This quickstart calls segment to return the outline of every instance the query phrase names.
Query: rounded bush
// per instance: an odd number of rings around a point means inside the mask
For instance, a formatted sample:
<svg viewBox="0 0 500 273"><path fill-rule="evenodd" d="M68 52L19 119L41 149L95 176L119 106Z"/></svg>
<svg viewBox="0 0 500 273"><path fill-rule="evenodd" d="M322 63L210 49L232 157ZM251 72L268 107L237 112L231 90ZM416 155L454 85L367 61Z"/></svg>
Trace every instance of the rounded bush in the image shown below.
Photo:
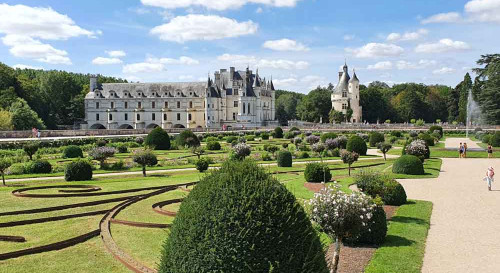
<svg viewBox="0 0 500 273"><path fill-rule="evenodd" d="M128 151L128 149L127 145L122 143L123 144L118 145L117 148L118 153L127 153Z"/></svg>
<svg viewBox="0 0 500 273"><path fill-rule="evenodd" d="M369 137L369 143L371 147L376 147L378 143L384 142L385 140L384 135L378 132L372 132Z"/></svg>
<svg viewBox="0 0 500 273"><path fill-rule="evenodd" d="M436 131L439 132L440 137L441 135L440 139L443 135L443 128L440 126L434 125L429 128L429 133L431 134Z"/></svg>
<svg viewBox="0 0 500 273"><path fill-rule="evenodd" d="M100 139L96 141L96 146L98 147L102 147L106 146L108 142L106 142L108 141L104 139Z"/></svg>
<svg viewBox="0 0 500 273"><path fill-rule="evenodd" d="M332 176L330 171L327 165L319 163L308 163L304 172L305 181L310 182L318 183L322 182L327 182L331 180Z"/></svg>
<svg viewBox="0 0 500 273"><path fill-rule="evenodd" d="M401 205L405 204L407 201L407 196L403 186L400 183L393 179L389 179L391 180L385 180L384 183L384 188L383 190L382 199L386 205L400 206Z"/></svg>
<svg viewBox="0 0 500 273"><path fill-rule="evenodd" d="M209 142L217 141L219 140L218 138L213 136L209 136L209 137L204 138L204 141L208 143Z"/></svg>
<svg viewBox="0 0 500 273"><path fill-rule="evenodd" d="M199 146L200 144L200 142L198 138L192 131L188 130L183 130L175 139L176 144L179 148L181 147L190 146L188 147Z"/></svg>
<svg viewBox="0 0 500 273"><path fill-rule="evenodd" d="M290 273L309 272L327 273L328 272L320 240L303 208L297 201L293 194L262 168L248 160L241 162L231 160L224 163L220 169L212 172L203 178L182 203L170 230L168 238L164 244L158 273L238 272L285 272Z"/></svg>
<svg viewBox="0 0 500 273"><path fill-rule="evenodd" d="M281 127L277 127L274 129L274 133L273 138L283 138L283 131Z"/></svg>
<svg viewBox="0 0 500 273"><path fill-rule="evenodd" d="M221 146L219 142L217 141L211 141L207 143L207 149L210 150L221 150Z"/></svg>
<svg viewBox="0 0 500 273"><path fill-rule="evenodd" d="M267 133L263 133L260 135L262 140L269 140L269 134Z"/></svg>
<svg viewBox="0 0 500 273"><path fill-rule="evenodd" d="M424 170L422 161L417 157L413 155L403 155L396 160L393 165L392 172L394 173L401 174L420 175L424 174Z"/></svg>
<svg viewBox="0 0 500 273"><path fill-rule="evenodd" d="M305 159L310 158L310 156L308 152L307 151L303 151L298 154L298 158Z"/></svg>
<svg viewBox="0 0 500 273"><path fill-rule="evenodd" d="M65 158L81 158L83 157L83 153L81 148L79 146L73 145L69 145L71 146L67 146L63 151L62 157Z"/></svg>
<svg viewBox="0 0 500 273"><path fill-rule="evenodd" d="M489 144L491 140L492 137L490 136L492 135L486 134L482 136L482 142L485 143Z"/></svg>
<svg viewBox="0 0 500 273"><path fill-rule="evenodd" d="M157 127L151 131L144 140L145 145L150 147L155 150L167 150L171 148L170 138L167 132L160 127Z"/></svg>
<svg viewBox="0 0 500 273"><path fill-rule="evenodd" d="M360 155L366 155L367 151L367 146L365 141L359 136L352 136L348 141L346 147L347 150L351 152L353 152L353 151L359 154Z"/></svg>
<svg viewBox="0 0 500 273"><path fill-rule="evenodd" d="M371 221L368 223L367 227L358 237L352 238L348 238L344 241L348 244L353 245L381 245L385 240L387 233L388 228L387 227L387 221L386 214L382 206L376 206L376 208L374 209Z"/></svg>
<svg viewBox="0 0 500 273"><path fill-rule="evenodd" d="M235 136L229 136L226 138L226 142L229 143L231 143L236 140L239 139Z"/></svg>
<svg viewBox="0 0 500 273"><path fill-rule="evenodd" d="M291 152L287 151L280 151L277 155L277 161L278 167L292 167L292 156Z"/></svg>
<svg viewBox="0 0 500 273"><path fill-rule="evenodd" d="M72 162L67 165L65 169L65 180L68 181L82 181L91 180L92 178L93 171L92 170L92 166L87 160L79 159L77 160Z"/></svg>
<svg viewBox="0 0 500 273"><path fill-rule="evenodd" d="M333 139L337 138L338 135L336 133L330 132L328 132L321 135L321 142L325 143L327 139Z"/></svg>
<svg viewBox="0 0 500 273"><path fill-rule="evenodd" d="M391 137L392 136L399 138L403 136L402 132L400 131L391 131L390 135L391 133Z"/></svg>
<svg viewBox="0 0 500 273"><path fill-rule="evenodd" d="M26 167L26 173L33 174L44 174L51 173L52 171L52 165L46 160L34 160L36 161L29 162Z"/></svg>
<svg viewBox="0 0 500 273"><path fill-rule="evenodd" d="M490 137L490 144L494 147L500 147L500 133L498 130L495 134Z"/></svg>
<svg viewBox="0 0 500 273"><path fill-rule="evenodd" d="M430 135L426 133L420 133L418 136L418 138L424 141L425 141L427 146L434 146L434 138Z"/></svg>
<svg viewBox="0 0 500 273"><path fill-rule="evenodd" d="M204 172L204 171L208 170L210 161L209 160L205 158L200 158L202 159L197 160L195 164L196 165L196 169L200 172Z"/></svg>

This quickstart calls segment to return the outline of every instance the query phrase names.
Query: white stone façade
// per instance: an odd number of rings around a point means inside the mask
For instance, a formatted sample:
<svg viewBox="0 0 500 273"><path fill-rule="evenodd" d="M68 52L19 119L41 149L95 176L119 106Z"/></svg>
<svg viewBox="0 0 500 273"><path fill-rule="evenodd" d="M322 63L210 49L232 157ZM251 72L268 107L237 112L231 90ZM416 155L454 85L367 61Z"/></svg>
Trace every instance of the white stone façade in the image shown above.
<svg viewBox="0 0 500 273"><path fill-rule="evenodd" d="M172 128L219 128L230 127L245 128L266 126L277 124L275 113L275 92L272 80L267 81L259 77L258 70L254 75L249 68L243 71L236 71L233 66L229 70L223 69L214 73L214 80L208 77L207 82L167 83L106 83L99 85L95 76L90 81L90 90L85 99L85 121L81 129L138 129L160 127L165 129Z"/></svg>
<svg viewBox="0 0 500 273"><path fill-rule="evenodd" d="M362 123L362 108L360 105L360 101L359 80L357 77L355 72L353 72L353 76L354 77L350 78L347 65L345 64L343 67L343 71L339 72L339 81L336 87L335 87L331 96L332 106L334 110L342 112L346 115L348 108L352 109L353 113L351 118L348 122L357 123Z"/></svg>

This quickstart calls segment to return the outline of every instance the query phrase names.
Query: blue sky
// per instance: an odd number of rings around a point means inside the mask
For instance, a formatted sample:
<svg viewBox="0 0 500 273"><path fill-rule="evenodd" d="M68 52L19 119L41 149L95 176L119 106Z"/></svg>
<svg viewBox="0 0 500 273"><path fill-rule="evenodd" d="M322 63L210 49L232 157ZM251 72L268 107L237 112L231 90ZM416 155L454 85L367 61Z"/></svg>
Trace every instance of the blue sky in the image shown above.
<svg viewBox="0 0 500 273"><path fill-rule="evenodd" d="M273 78L276 87L306 93L315 86L338 82L337 72L346 58L350 69L355 68L362 83L378 80L390 83L414 82L455 86L473 66L481 54L498 53L500 41L500 0L447 0L390 1L276 0L183 0L59 1L43 0L0 2L0 61L12 66L62 70L109 75L145 82L160 81L202 81L216 70L233 66L243 70L248 64L253 69L259 68L259 75Z"/></svg>

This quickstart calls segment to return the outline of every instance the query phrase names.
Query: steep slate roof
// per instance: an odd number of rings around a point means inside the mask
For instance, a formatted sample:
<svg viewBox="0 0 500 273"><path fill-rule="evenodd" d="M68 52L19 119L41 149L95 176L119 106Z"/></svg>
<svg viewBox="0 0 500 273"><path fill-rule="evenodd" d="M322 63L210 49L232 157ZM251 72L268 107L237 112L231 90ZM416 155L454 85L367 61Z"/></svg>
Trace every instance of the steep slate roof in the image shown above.
<svg viewBox="0 0 500 273"><path fill-rule="evenodd" d="M350 78L349 74L348 73L348 69L347 65L344 65L342 75L339 80L339 82L335 88L334 91L334 93L342 93L342 91L347 91L348 89L348 85Z"/></svg>

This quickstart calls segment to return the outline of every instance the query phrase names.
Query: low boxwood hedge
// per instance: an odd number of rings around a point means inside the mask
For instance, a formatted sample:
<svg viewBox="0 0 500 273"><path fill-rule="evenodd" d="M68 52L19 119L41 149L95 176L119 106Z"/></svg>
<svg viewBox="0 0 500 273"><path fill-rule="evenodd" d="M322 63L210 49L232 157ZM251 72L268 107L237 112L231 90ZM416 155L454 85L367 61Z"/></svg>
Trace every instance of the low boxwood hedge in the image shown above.
<svg viewBox="0 0 500 273"><path fill-rule="evenodd" d="M71 146L67 146L63 151L62 157L65 158L81 158L83 157L83 153L81 148L79 146L73 145L69 145Z"/></svg>
<svg viewBox="0 0 500 273"><path fill-rule="evenodd" d="M331 180L332 176L329 168L327 165L320 163L308 163L304 172L304 176L306 181L315 183L328 182Z"/></svg>

